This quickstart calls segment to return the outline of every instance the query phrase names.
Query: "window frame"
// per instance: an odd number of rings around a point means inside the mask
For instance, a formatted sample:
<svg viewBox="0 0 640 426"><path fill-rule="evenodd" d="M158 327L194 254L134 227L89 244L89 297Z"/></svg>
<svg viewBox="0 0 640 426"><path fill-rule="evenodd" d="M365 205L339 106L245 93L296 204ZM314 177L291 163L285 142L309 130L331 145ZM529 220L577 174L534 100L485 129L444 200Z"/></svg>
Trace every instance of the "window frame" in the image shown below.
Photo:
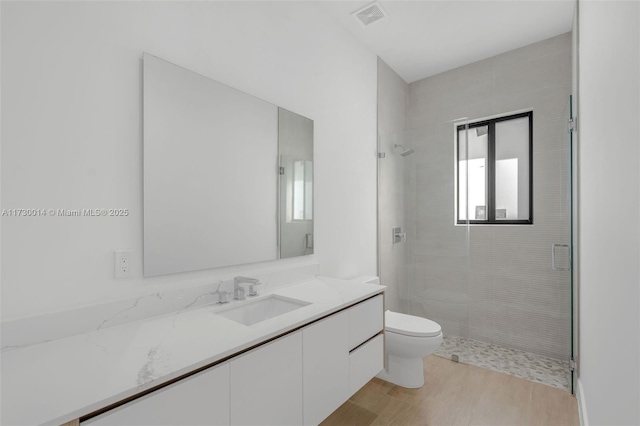
<svg viewBox="0 0 640 426"><path fill-rule="evenodd" d="M455 174L456 184L455 217L457 225L533 225L533 110L524 112L502 116L490 119L484 119L475 122L458 125L455 128L455 155L456 167ZM507 121L524 117L528 117L529 123L529 219L495 219L495 199L496 195L495 178L496 161L495 156L495 124L502 121ZM487 155L487 159L486 163L487 171L487 203L486 208L487 220L473 220L467 219L461 220L459 216L460 178L460 173L459 169L460 163L460 147L459 134L460 130L478 128L476 127L488 126ZM466 215L469 216L469 210Z"/></svg>

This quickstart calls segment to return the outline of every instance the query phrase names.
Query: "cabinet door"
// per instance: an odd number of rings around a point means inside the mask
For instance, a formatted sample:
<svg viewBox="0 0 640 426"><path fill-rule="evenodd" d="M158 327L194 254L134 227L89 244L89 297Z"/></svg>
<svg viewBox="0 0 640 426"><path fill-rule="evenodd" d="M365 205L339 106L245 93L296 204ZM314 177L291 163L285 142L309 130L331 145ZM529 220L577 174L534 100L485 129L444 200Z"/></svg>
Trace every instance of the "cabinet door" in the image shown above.
<svg viewBox="0 0 640 426"><path fill-rule="evenodd" d="M302 332L298 331L257 348L230 361L230 404L231 408L230 419L232 425L299 425L303 422L302 405Z"/></svg>
<svg viewBox="0 0 640 426"><path fill-rule="evenodd" d="M303 379L304 425L317 425L349 398L349 359L348 336L348 312L343 312L325 319L305 328L303 332Z"/></svg>
<svg viewBox="0 0 640 426"><path fill-rule="evenodd" d="M349 396L353 395L384 368L384 359L383 336L380 334L351 352L349 356Z"/></svg>
<svg viewBox="0 0 640 426"><path fill-rule="evenodd" d="M86 421L81 425L104 426L129 425L229 425L229 364L225 363L201 372L102 414Z"/></svg>

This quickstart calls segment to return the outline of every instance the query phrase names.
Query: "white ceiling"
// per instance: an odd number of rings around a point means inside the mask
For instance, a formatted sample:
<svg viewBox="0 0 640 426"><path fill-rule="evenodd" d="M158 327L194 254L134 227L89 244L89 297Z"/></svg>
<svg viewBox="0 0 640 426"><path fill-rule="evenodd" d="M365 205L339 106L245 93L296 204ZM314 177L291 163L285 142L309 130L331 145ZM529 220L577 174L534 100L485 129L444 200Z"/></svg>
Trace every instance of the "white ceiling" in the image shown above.
<svg viewBox="0 0 640 426"><path fill-rule="evenodd" d="M504 0L498 1L416 0L412 1L384 0L379 2L389 17L363 28L350 14L372 1L320 1L320 7L390 66L408 83L570 31L572 26L574 7L574 0Z"/></svg>

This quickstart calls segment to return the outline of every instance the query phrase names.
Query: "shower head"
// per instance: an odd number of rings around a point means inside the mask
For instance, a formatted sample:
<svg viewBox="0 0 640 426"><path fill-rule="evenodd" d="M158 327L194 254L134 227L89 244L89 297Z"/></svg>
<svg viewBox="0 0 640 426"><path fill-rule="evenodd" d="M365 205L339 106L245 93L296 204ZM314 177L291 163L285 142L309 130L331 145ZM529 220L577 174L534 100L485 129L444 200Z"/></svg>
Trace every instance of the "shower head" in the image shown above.
<svg viewBox="0 0 640 426"><path fill-rule="evenodd" d="M396 144L394 144L394 148L400 148L403 150L400 153L401 156L405 157L409 155L414 153L416 151L413 149L405 149L402 145Z"/></svg>

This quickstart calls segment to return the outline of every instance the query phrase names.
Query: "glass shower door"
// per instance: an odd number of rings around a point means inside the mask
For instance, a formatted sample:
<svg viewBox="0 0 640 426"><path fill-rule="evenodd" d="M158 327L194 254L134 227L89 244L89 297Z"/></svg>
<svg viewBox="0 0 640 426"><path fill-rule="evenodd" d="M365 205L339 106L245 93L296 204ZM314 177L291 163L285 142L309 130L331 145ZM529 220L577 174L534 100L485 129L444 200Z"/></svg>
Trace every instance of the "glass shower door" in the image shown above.
<svg viewBox="0 0 640 426"><path fill-rule="evenodd" d="M574 105L574 98L571 94L569 97L568 142L567 146L568 154L567 160L564 164L567 169L568 190L567 195L569 207L568 212L569 218L570 238L569 242L570 246L570 260L569 264L570 268L569 286L570 296L570 338L569 381L572 394L576 394L577 373L575 360L576 358L576 345L577 341L575 320L576 316L575 307L576 303L575 296L574 268L575 248L574 244L575 240L575 213L574 196L575 192L574 181L575 172L574 165L574 143L575 121L573 105Z"/></svg>
<svg viewBox="0 0 640 426"><path fill-rule="evenodd" d="M560 198L558 216L558 227L554 241L550 247L551 270L559 286L559 301L562 305L560 318L562 322L557 329L560 334L563 353L562 364L566 382L566 389L575 394L573 360L574 360L573 285L573 185L573 127L572 96L570 95L563 110L562 119L565 127L559 146L559 176L556 184Z"/></svg>
<svg viewBox="0 0 640 426"><path fill-rule="evenodd" d="M406 203L409 198L407 176L409 169L410 154L401 155L409 151L401 147L406 145L404 132L380 134L378 138L378 271L382 284L388 286L385 295L385 304L387 309L397 312L408 313L409 298L407 294L407 246L414 238L414 232L409 219L406 208Z"/></svg>
<svg viewBox="0 0 640 426"><path fill-rule="evenodd" d="M566 102L555 110L533 109L472 121L466 131L467 155L459 161L459 168L465 169L466 211L468 242L468 341L467 358L469 363L572 391L572 382L570 364L572 353L572 227L571 134L567 135L567 125L571 116L570 104ZM484 123L488 123L489 141L483 140ZM484 196L481 189L489 186L494 195ZM531 169L531 187L523 184ZM471 145L488 143L489 149L480 149ZM528 154L529 139L532 148Z"/></svg>
<svg viewBox="0 0 640 426"><path fill-rule="evenodd" d="M386 302L389 309L435 321L443 328L444 340L436 355L466 363L468 348L463 340L468 334L468 291L469 265L468 252L469 236L467 223L459 224L455 222L456 177L455 153L452 136L453 122L446 121L391 134L380 134L378 144L378 223L379 273L382 283L388 286Z"/></svg>

